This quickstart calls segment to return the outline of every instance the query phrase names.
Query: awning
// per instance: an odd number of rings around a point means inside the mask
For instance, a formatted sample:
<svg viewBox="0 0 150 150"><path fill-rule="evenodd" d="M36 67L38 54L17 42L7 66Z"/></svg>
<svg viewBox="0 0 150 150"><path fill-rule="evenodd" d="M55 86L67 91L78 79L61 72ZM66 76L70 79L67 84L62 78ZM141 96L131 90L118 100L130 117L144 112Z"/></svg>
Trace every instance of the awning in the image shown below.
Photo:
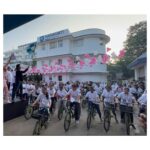
<svg viewBox="0 0 150 150"><path fill-rule="evenodd" d="M136 67L137 66L141 65L146 64L147 60L147 56L146 52L144 53L140 56L137 58L132 62L128 65L128 68L132 68L131 69Z"/></svg>

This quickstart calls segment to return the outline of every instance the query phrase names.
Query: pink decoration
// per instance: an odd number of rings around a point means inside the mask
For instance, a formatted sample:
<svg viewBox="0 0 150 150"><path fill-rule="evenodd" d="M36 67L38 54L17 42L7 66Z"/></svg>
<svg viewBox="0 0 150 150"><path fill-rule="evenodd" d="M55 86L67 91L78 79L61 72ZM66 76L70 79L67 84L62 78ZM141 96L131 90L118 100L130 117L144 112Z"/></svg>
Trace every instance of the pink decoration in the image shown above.
<svg viewBox="0 0 150 150"><path fill-rule="evenodd" d="M47 66L49 65L45 64L42 66L49 67Z"/></svg>
<svg viewBox="0 0 150 150"><path fill-rule="evenodd" d="M81 60L79 61L80 65L80 66L84 66L85 64L85 62Z"/></svg>
<svg viewBox="0 0 150 150"><path fill-rule="evenodd" d="M123 49L121 50L120 51L118 57L120 59L124 57L125 55L125 50Z"/></svg>
<svg viewBox="0 0 150 150"><path fill-rule="evenodd" d="M97 62L97 61L96 57L94 57L90 60L89 64L92 65L96 64Z"/></svg>
<svg viewBox="0 0 150 150"><path fill-rule="evenodd" d="M107 48L107 52L111 51L111 48Z"/></svg>
<svg viewBox="0 0 150 150"><path fill-rule="evenodd" d="M105 64L110 60L110 56L106 54L104 55L103 55L102 59L102 63Z"/></svg>
<svg viewBox="0 0 150 150"><path fill-rule="evenodd" d="M85 54L84 57L89 59L91 56L89 54Z"/></svg>

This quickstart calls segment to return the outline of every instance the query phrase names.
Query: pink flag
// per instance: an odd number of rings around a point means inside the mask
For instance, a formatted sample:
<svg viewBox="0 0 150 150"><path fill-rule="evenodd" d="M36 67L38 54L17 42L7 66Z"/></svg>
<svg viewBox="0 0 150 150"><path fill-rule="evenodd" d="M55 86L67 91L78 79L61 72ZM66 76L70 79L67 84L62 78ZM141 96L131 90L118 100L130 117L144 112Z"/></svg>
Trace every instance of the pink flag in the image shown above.
<svg viewBox="0 0 150 150"><path fill-rule="evenodd" d="M110 50L112 49L107 47L107 52L112 51Z"/></svg>

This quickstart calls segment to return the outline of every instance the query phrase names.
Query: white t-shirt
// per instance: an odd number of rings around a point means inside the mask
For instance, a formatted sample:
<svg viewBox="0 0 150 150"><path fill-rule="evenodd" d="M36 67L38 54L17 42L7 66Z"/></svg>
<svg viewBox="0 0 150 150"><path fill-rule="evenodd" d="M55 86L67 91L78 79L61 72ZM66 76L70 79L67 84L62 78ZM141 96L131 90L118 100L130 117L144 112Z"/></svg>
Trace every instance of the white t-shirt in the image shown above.
<svg viewBox="0 0 150 150"><path fill-rule="evenodd" d="M61 90L60 89L57 91L57 95L62 98L64 98L67 94L66 90L65 89Z"/></svg>
<svg viewBox="0 0 150 150"><path fill-rule="evenodd" d="M38 94L42 94L42 88L40 87L38 87L36 91Z"/></svg>
<svg viewBox="0 0 150 150"><path fill-rule="evenodd" d="M90 90L89 93L88 91L85 97L89 99L88 100L96 104L99 102L99 98L98 100L99 97L96 91L93 92L93 94Z"/></svg>
<svg viewBox="0 0 150 150"><path fill-rule="evenodd" d="M147 94L146 93L142 94L142 95L138 100L138 101L140 104L141 105L147 105Z"/></svg>
<svg viewBox="0 0 150 150"><path fill-rule="evenodd" d="M79 90L72 91L74 90L70 89L68 93L69 96L70 94L71 102L76 101L74 102L79 102L80 104L80 100L78 100L78 96L81 96L81 94Z"/></svg>
<svg viewBox="0 0 150 150"><path fill-rule="evenodd" d="M28 91L28 84L25 83L21 86L23 86L23 94L27 93L26 94L29 92Z"/></svg>
<svg viewBox="0 0 150 150"><path fill-rule="evenodd" d="M37 101L39 102L39 107L45 107L43 108L47 107L46 108L48 107L48 109L51 105L51 100L50 95L48 99L46 97L43 93L41 94L37 97Z"/></svg>
<svg viewBox="0 0 150 150"><path fill-rule="evenodd" d="M29 96L31 94L35 94L35 86L31 84L29 86L29 83L27 87Z"/></svg>
<svg viewBox="0 0 150 150"><path fill-rule="evenodd" d="M7 81L11 83L12 83L12 80L13 76L11 71L7 71Z"/></svg>
<svg viewBox="0 0 150 150"><path fill-rule="evenodd" d="M134 99L132 94L130 93L126 94L123 92L119 94L118 97L119 98L121 99L120 104L123 105L133 106Z"/></svg>
<svg viewBox="0 0 150 150"><path fill-rule="evenodd" d="M135 87L131 87L129 90L130 93L135 93L133 94L137 93L137 89L136 91Z"/></svg>
<svg viewBox="0 0 150 150"><path fill-rule="evenodd" d="M54 97L56 92L56 91L53 87L52 89L48 88L48 95L49 93L50 97Z"/></svg>
<svg viewBox="0 0 150 150"><path fill-rule="evenodd" d="M109 92L105 89L102 94L102 95L104 98L104 102L107 102L111 104L114 104L114 95L113 91L109 91Z"/></svg>

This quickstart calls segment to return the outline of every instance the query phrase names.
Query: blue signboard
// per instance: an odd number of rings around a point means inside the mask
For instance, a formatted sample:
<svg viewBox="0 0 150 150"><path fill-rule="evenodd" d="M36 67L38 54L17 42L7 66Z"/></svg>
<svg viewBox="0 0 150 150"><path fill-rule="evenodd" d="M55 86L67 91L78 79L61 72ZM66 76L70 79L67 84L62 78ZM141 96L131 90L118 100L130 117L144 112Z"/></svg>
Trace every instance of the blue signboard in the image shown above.
<svg viewBox="0 0 150 150"><path fill-rule="evenodd" d="M55 39L61 37L63 37L70 34L69 30L68 29L64 29L66 30L63 30L49 34L42 36L38 37L37 40L38 43L50 40Z"/></svg>

